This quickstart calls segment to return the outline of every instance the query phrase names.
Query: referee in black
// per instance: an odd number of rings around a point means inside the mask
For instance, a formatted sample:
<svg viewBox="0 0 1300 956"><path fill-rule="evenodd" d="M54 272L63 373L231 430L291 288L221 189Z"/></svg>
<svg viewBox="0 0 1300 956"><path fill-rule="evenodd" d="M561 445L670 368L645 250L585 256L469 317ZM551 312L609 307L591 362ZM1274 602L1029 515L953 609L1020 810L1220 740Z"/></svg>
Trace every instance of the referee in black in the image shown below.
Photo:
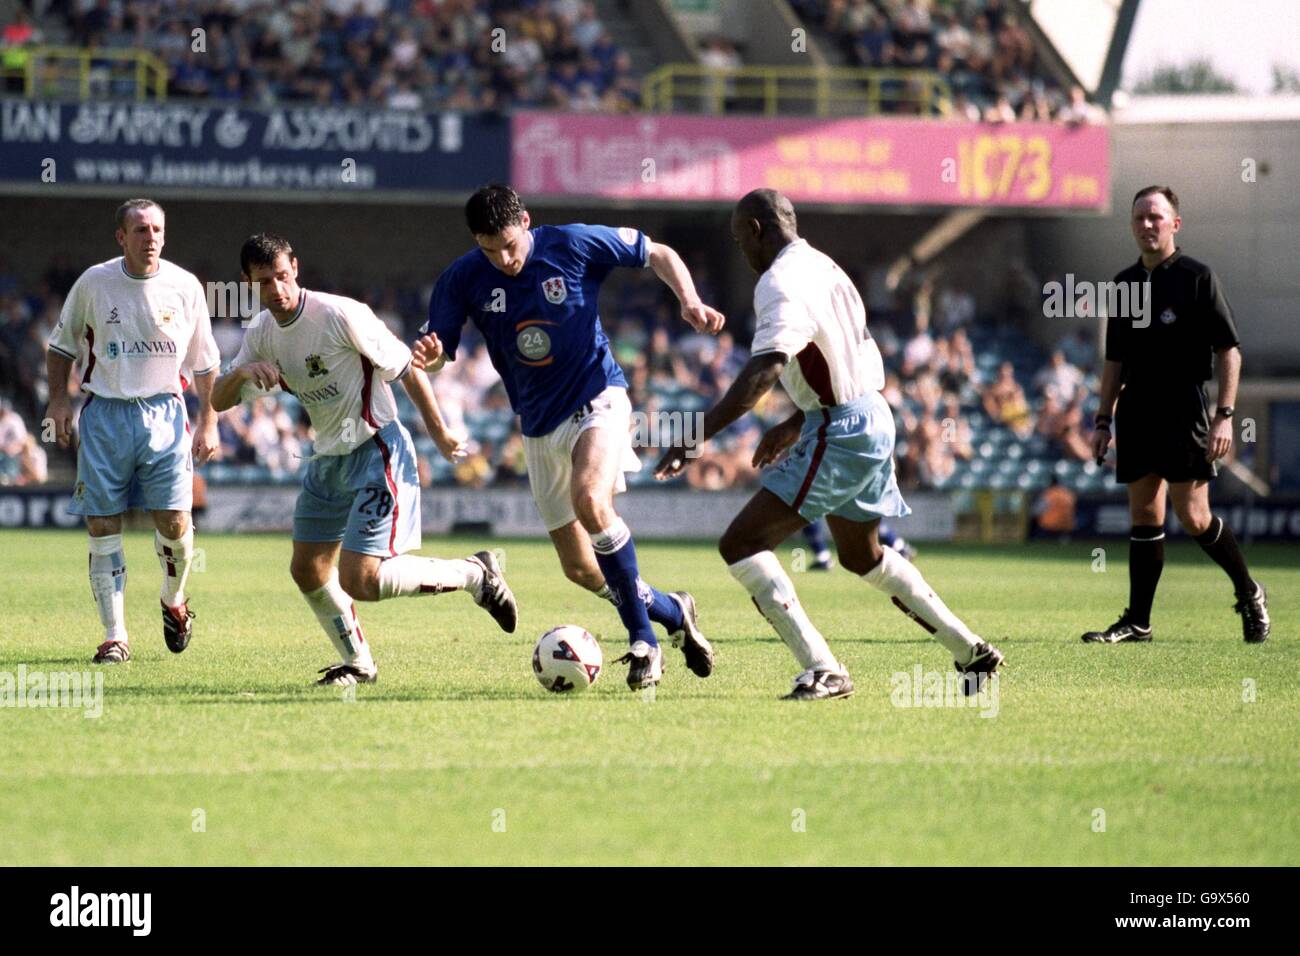
<svg viewBox="0 0 1300 956"><path fill-rule="evenodd" d="M1178 197L1168 186L1149 186L1137 192L1132 205L1131 228L1140 253L1140 261L1115 276L1115 283L1150 283L1146 310L1139 316L1110 316L1107 324L1104 367L1092 451L1099 461L1108 451L1113 413L1117 448L1117 480L1127 485L1132 526L1129 556L1129 606L1111 627L1082 635L1085 642L1113 643L1152 640L1150 614L1164 559L1166 488L1180 523L1232 580L1237 600L1233 610L1241 615L1245 642L1264 642L1270 631L1265 589L1251 577L1232 531L1210 509L1207 483L1217 475L1216 463L1232 446L1234 407L1241 365L1239 342L1231 311L1215 274L1206 265L1182 254L1174 242L1181 225ZM1218 405L1211 414L1203 385L1212 375L1218 356Z"/></svg>

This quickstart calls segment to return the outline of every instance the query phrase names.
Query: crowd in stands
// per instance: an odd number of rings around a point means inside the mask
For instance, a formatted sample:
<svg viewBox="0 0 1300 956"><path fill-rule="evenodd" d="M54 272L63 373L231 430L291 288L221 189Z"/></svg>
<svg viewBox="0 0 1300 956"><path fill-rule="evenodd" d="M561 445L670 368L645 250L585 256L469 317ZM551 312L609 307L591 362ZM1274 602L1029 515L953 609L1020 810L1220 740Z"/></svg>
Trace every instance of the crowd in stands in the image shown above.
<svg viewBox="0 0 1300 956"><path fill-rule="evenodd" d="M944 108L950 118L995 123L1022 121L1052 121L1070 124L1102 122L1104 113L1088 102L1081 87L1065 91L1040 68L1034 43L1019 14L1004 0L790 0L791 5L807 22L819 24L835 38L850 63L869 68L929 70L944 75L954 95Z"/></svg>
<svg viewBox="0 0 1300 956"><path fill-rule="evenodd" d="M987 316L979 316L974 295L956 282L920 274L906 276L897 288L889 288L883 261L856 277L868 308L870 330L884 357L887 375L884 395L895 413L898 430L896 457L900 482L907 488L943 487L961 467L992 454L980 442L990 429L1059 461L1086 462L1096 383L1096 342L1087 331L1068 334L1047 357L1022 341L1014 355L987 338ZM728 329L716 338L692 332L680 319L672 294L650 273L631 271L605 292L605 325L615 356L626 373L641 432L635 436L643 467L632 483L648 481L668 427L685 427L684 415L707 409L725 392L749 357L743 343L752 329L752 317L733 309ZM77 273L63 257L56 258L42 277L25 288L0 256L0 484L40 483L47 471L46 453L71 458L40 441L39 421L48 397L43 346ZM467 324L456 360L432 378L446 420L471 437L470 455L456 466L441 460L401 390L394 390L419 448L422 481L480 486L526 483L521 436L507 398L479 334ZM295 480L304 459L311 454L312 434L307 416L291 396L271 396L221 416L222 463L230 480ZM755 411L712 441L686 474L690 486L712 490L753 484L757 476L749 462L762 432L794 411L784 393L776 389ZM330 289L370 302L381 319L405 341L413 341L424 314L431 286L336 287L305 269L303 286ZM214 335L227 362L237 353L243 334L238 318L215 320ZM704 261L692 261L692 271L704 300L722 302Z"/></svg>
<svg viewBox="0 0 1300 956"><path fill-rule="evenodd" d="M48 478L48 457L37 436L29 432L23 417L13 408L9 399L0 399L0 485L26 486L43 484Z"/></svg>
<svg viewBox="0 0 1300 956"><path fill-rule="evenodd" d="M1005 437L1005 443L1040 450L1043 457L1082 462L1089 459L1090 412L1096 401L1096 342L1087 331L1071 332L1043 362L1039 350L1013 332L1014 350L991 331L989 322L977 322L975 297L959 285L923 275L906 276L895 291L887 287L884 263L871 270L862 284L867 298L870 329L886 361L885 397L894 410L898 429L896 456L900 482L905 487L945 487L964 464L999 456L1000 445L984 445L979 436Z"/></svg>
<svg viewBox="0 0 1300 956"><path fill-rule="evenodd" d="M167 65L169 98L202 98L261 106L289 103L329 105L374 105L413 110L491 110L524 107L613 112L633 110L640 103L640 85L627 52L614 44L591 3L580 0L334 0L267 3L244 0L34 0L37 21L55 17L78 46L115 50L139 49L154 53ZM42 32L23 11L3 32L4 43L18 46L42 43ZM130 93L134 79L107 80L108 92ZM112 90L112 83L125 83L130 89Z"/></svg>
<svg viewBox="0 0 1300 956"><path fill-rule="evenodd" d="M48 39L40 24L53 21L75 45L111 50L141 49L154 53L168 66L168 97L208 99L262 106L286 103L381 106L415 110L539 108L612 112L632 111L640 105L640 84L629 55L612 40L591 3L581 0L295 0L279 4L233 0L26 0L35 16L22 9L0 31L0 58ZM948 117L982 122L1049 121L1073 124L1102 122L1105 117L1080 88L1062 89L1041 66L1030 31L1008 0L790 0L799 15L827 29L851 63L869 68L931 70L944 76L953 93L941 106ZM741 58L727 40L712 37L701 47L701 63L718 67L740 66ZM125 95L133 92L134 75L115 80L104 70L94 86ZM913 98L886 98L885 110L913 109Z"/></svg>

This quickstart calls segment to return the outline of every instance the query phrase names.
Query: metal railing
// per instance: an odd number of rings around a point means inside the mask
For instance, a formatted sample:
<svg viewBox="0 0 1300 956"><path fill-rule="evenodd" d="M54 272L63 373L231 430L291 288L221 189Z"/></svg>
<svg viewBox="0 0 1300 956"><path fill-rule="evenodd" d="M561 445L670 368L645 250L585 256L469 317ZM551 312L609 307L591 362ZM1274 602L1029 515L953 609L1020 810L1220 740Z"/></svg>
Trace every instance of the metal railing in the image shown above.
<svg viewBox="0 0 1300 956"><path fill-rule="evenodd" d="M858 116L885 113L929 116L942 115L951 99L951 89L942 74L923 70L873 69L854 67L777 66L746 66L722 69L693 64L674 64L658 68L646 76L642 84L643 109L656 112L757 113L768 115Z"/></svg>
<svg viewBox="0 0 1300 956"><path fill-rule="evenodd" d="M3 87L8 88L12 79L22 80L22 95L31 98L66 98L89 99L105 97L134 97L137 101L166 99L168 72L166 63L149 51L47 46L37 46L5 51L0 61L0 75L4 80Z"/></svg>

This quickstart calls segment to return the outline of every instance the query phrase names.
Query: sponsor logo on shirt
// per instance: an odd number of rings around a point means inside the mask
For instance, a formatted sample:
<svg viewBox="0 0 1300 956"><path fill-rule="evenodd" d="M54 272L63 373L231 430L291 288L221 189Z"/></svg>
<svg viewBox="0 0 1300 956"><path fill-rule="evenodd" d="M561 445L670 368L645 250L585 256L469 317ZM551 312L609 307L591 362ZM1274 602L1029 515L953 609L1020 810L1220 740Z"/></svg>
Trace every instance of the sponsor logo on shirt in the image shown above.
<svg viewBox="0 0 1300 956"><path fill-rule="evenodd" d="M106 342L104 356L106 360L113 361L120 357L135 358L150 358L160 356L175 356L178 352L177 344L170 340L139 340L126 342L112 341Z"/></svg>
<svg viewBox="0 0 1300 956"><path fill-rule="evenodd" d="M517 347L525 359L535 363L545 359L549 355L552 345L549 334L544 330L533 325L524 327L518 331L516 341ZM540 364L549 364L548 360Z"/></svg>
<svg viewBox="0 0 1300 956"><path fill-rule="evenodd" d="M543 281L542 286L545 297L550 304L559 304L564 302L567 296L567 291L563 277L557 276Z"/></svg>
<svg viewBox="0 0 1300 956"><path fill-rule="evenodd" d="M617 231L619 236L624 242L630 246L635 246L638 238L638 231L629 227L620 227Z"/></svg>
<svg viewBox="0 0 1300 956"><path fill-rule="evenodd" d="M121 343L121 354L126 357L151 357L159 355L177 355L177 344L170 340L140 340L138 341Z"/></svg>
<svg viewBox="0 0 1300 956"><path fill-rule="evenodd" d="M306 356L305 361L309 377L319 377L327 374L328 370L323 366L321 356L315 354Z"/></svg>
<svg viewBox="0 0 1300 956"><path fill-rule="evenodd" d="M339 398L341 394L339 385L335 383L330 383L319 388L304 390L296 393L296 397L305 405L321 404Z"/></svg>
<svg viewBox="0 0 1300 956"><path fill-rule="evenodd" d="M120 324L121 320L118 311L116 307L112 307L108 317L106 320L106 324Z"/></svg>

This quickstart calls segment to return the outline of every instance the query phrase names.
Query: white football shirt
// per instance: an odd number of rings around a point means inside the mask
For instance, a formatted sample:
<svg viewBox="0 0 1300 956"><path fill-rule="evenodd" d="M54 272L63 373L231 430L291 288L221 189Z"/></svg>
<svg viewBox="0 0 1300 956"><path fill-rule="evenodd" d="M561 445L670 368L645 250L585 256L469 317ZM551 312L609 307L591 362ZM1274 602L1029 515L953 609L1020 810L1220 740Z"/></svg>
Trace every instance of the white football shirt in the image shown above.
<svg viewBox="0 0 1300 956"><path fill-rule="evenodd" d="M398 416L390 382L402 377L411 363L411 351L382 323L368 306L351 298L301 289L298 310L290 321L281 326L268 309L258 313L249 325L234 365L238 366L261 361L275 364L280 372L280 387L294 395L307 411L316 434L314 449L316 455L346 455ZM266 393L247 382L240 397L247 400Z"/></svg>
<svg viewBox="0 0 1300 956"><path fill-rule="evenodd" d="M750 354L780 352L791 358L781 375L781 383L796 405L804 411L839 405L885 386L883 363L878 347L867 331L866 310L852 281L831 258L810 246L803 238L786 245L759 279L754 294L756 329Z"/></svg>
<svg viewBox="0 0 1300 956"><path fill-rule="evenodd" d="M164 259L152 275L139 277L128 274L123 256L87 268L70 290L58 321L47 342L48 347L79 364L82 389L103 398L130 399L183 393L193 376L217 371L221 356L213 335L203 286L193 274Z"/></svg>

